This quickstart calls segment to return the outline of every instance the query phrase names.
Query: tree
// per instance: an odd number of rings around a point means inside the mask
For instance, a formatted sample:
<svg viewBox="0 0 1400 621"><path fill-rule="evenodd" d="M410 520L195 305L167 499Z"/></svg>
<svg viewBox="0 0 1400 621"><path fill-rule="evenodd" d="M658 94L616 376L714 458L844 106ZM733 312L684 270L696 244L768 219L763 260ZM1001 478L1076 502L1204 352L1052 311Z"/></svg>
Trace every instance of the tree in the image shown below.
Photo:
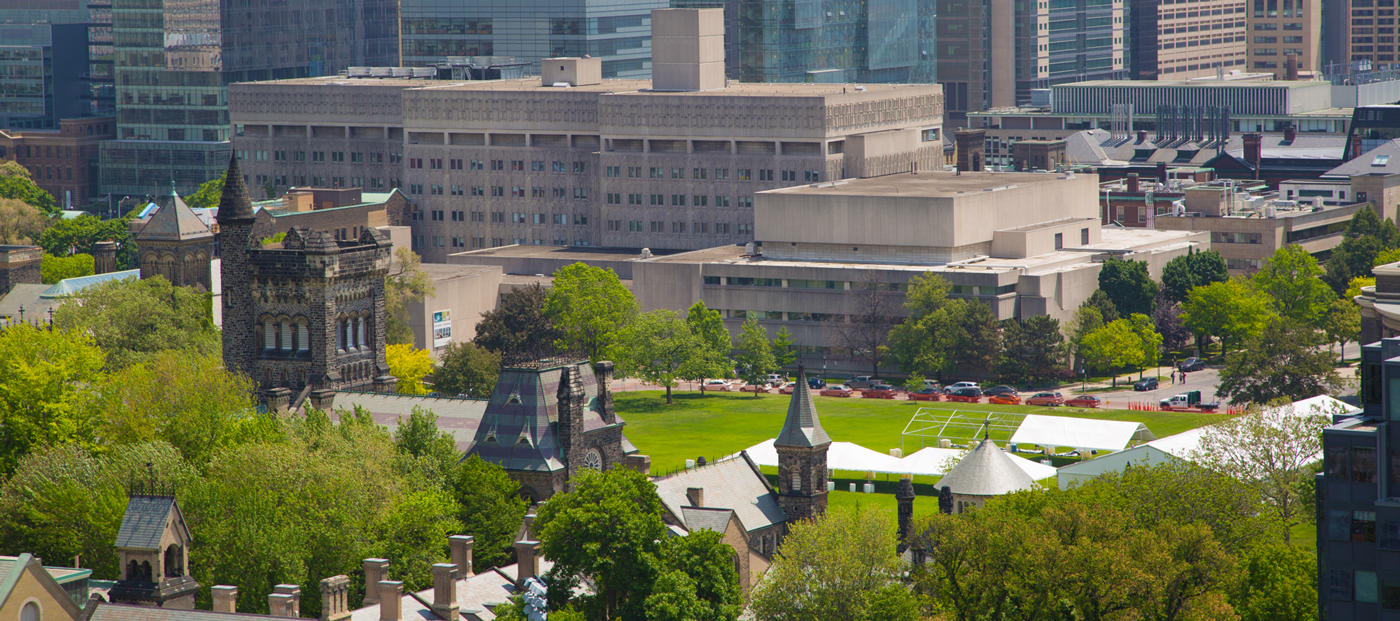
<svg viewBox="0 0 1400 621"><path fill-rule="evenodd" d="M719 311L707 309L702 299L689 308L686 320L699 342L699 348L689 364L683 370L682 379L700 382L701 396L704 394L704 379L712 377L726 377L730 374L734 364L730 356L734 347Z"/></svg>
<svg viewBox="0 0 1400 621"><path fill-rule="evenodd" d="M649 621L731 621L737 619L741 611L743 602L737 574L734 568L734 550L721 541L722 535L716 531L698 530L685 537L671 537L662 542L659 554L659 574L645 603L646 616Z"/></svg>
<svg viewBox="0 0 1400 621"><path fill-rule="evenodd" d="M1291 528L1307 519L1314 509L1313 500L1300 493L1304 483L1315 475L1305 467L1315 461L1322 448L1322 429L1331 423L1331 415L1324 413L1298 415L1290 404L1266 409L1254 409L1239 417L1217 424L1204 427L1199 446L1191 458L1203 466L1228 475L1256 491L1276 521L1284 542L1288 544Z"/></svg>
<svg viewBox="0 0 1400 621"><path fill-rule="evenodd" d="M1099 287L1113 303L1115 309L1120 316L1135 314L1150 315L1159 289L1148 271L1147 262L1127 260L1110 257L1104 261L1098 277Z"/></svg>
<svg viewBox="0 0 1400 621"><path fill-rule="evenodd" d="M903 384L903 388L908 392L913 393L925 388L925 383L926 379L922 376L918 375L910 375Z"/></svg>
<svg viewBox="0 0 1400 621"><path fill-rule="evenodd" d="M1141 380L1141 370L1146 367L1157 365L1161 354L1162 336L1157 333L1150 318L1141 314L1133 314L1129 319L1133 331L1138 337L1141 350L1139 364Z"/></svg>
<svg viewBox="0 0 1400 621"><path fill-rule="evenodd" d="M1105 325L1105 321L1101 312L1098 308L1085 304L1075 311L1074 315L1067 324L1065 330L1067 343L1072 355L1079 357L1083 357L1082 347L1084 340L1087 336Z"/></svg>
<svg viewBox="0 0 1400 621"><path fill-rule="evenodd" d="M1360 338L1360 318L1359 307L1351 298L1334 298L1324 316L1323 329L1329 341L1338 345L1340 359L1345 360L1345 344Z"/></svg>
<svg viewBox="0 0 1400 621"><path fill-rule="evenodd" d="M1264 404L1283 398L1294 401L1324 394L1332 394L1346 385L1334 368L1331 352L1321 347L1324 343L1319 331L1284 318L1276 318L1268 324L1260 334L1246 340L1242 349L1227 358L1226 367L1221 372L1217 393L1237 404L1245 403Z"/></svg>
<svg viewBox="0 0 1400 621"><path fill-rule="evenodd" d="M907 320L894 326L888 337L889 350L906 373L942 378L944 372L952 369L954 348L958 329L956 318L961 315L962 300L948 300L949 285L940 275L929 272L914 277L910 280L904 306L910 315Z"/></svg>
<svg viewBox="0 0 1400 621"><path fill-rule="evenodd" d="M895 551L898 543L894 525L887 514L869 509L863 510L833 506L817 520L794 523L762 581L751 594L750 607L757 621L850 621L882 619L918 620L917 600L903 585L903 574L909 569Z"/></svg>
<svg viewBox="0 0 1400 621"><path fill-rule="evenodd" d="M703 345L688 323L674 311L661 309L639 315L619 332L611 354L623 376L639 378L648 383L665 387L667 405L672 404L672 390L680 376L695 374L685 372L686 366L691 364L695 356L704 354ZM700 361L699 365L708 366L706 361Z"/></svg>
<svg viewBox="0 0 1400 621"><path fill-rule="evenodd" d="M60 329L51 330L36 328L27 324L11 325L0 333L0 369L0 475L12 472L21 457L42 447L72 443L87 447L96 446L98 426L89 398L89 388L103 380L103 354L87 333Z"/></svg>
<svg viewBox="0 0 1400 621"><path fill-rule="evenodd" d="M1383 251L1395 249L1400 241L1396 239L1394 223L1382 221L1375 211L1370 209L1360 209L1354 214L1340 243L1334 248L1325 265L1325 280L1338 295L1344 292L1352 278L1369 275L1377 257Z"/></svg>
<svg viewBox="0 0 1400 621"><path fill-rule="evenodd" d="M1110 298L1102 289L1096 289L1085 302L1081 305L1080 309L1087 308L1092 308L1097 310L1101 319L1105 325L1120 318L1120 313L1113 301Z"/></svg>
<svg viewBox="0 0 1400 621"><path fill-rule="evenodd" d="M474 560L478 570L503 565L510 560L514 538L528 507L528 503L520 494L520 487L500 466L483 461L478 455L472 455L460 463L453 484L453 492L459 508L459 518L465 533L475 538Z"/></svg>
<svg viewBox="0 0 1400 621"><path fill-rule="evenodd" d="M501 367L501 355L478 346L473 342L451 342L441 352L439 366L433 371L432 380L435 391L448 395L464 395L480 399L489 398L494 389Z"/></svg>
<svg viewBox="0 0 1400 621"><path fill-rule="evenodd" d="M137 249L135 239L130 231L129 218L118 218L104 221L87 213L74 218L53 220L39 238L39 244L47 254L64 257L79 253L93 254L93 245L102 241L112 241L118 244L116 259L117 265L127 269L133 269L137 264Z"/></svg>
<svg viewBox="0 0 1400 621"><path fill-rule="evenodd" d="M389 273L385 276L385 341L390 344L412 344L414 339L412 330L408 323L408 305L436 295L436 290L429 275L421 269L421 257L407 248L399 248L395 250Z"/></svg>
<svg viewBox="0 0 1400 621"><path fill-rule="evenodd" d="M1133 323L1129 320L1119 319L1091 333L1085 337L1082 348L1086 363L1092 367L1105 372L1141 364L1144 349L1141 338L1134 329ZM1116 374L1113 381L1116 387Z"/></svg>
<svg viewBox="0 0 1400 621"><path fill-rule="evenodd" d="M1192 289L1215 282L1222 282L1229 279L1227 264L1222 256L1214 250L1195 252L1173 258L1162 269L1162 294L1166 299L1176 303L1184 302Z"/></svg>
<svg viewBox="0 0 1400 621"><path fill-rule="evenodd" d="M187 205L192 208L217 208L221 199L227 175L226 171L218 177L202 183L196 192L184 199Z"/></svg>
<svg viewBox="0 0 1400 621"><path fill-rule="evenodd" d="M1317 561L1316 553L1303 547L1269 544L1249 551L1243 562L1243 577L1231 600L1242 621L1309 620L1318 618Z"/></svg>
<svg viewBox="0 0 1400 621"><path fill-rule="evenodd" d="M1221 338L1223 353L1229 340L1234 340L1236 344L1261 331L1271 317L1267 299L1239 281L1234 279L1195 288L1189 295L1181 313L1182 323L1196 335L1206 337L1216 336Z"/></svg>
<svg viewBox="0 0 1400 621"><path fill-rule="evenodd" d="M960 373L976 377L990 374L994 369L1000 338L999 332L1000 324L991 310L990 306L979 301L967 301L957 307L961 312L958 323L959 329L956 340L953 359Z"/></svg>
<svg viewBox="0 0 1400 621"><path fill-rule="evenodd" d="M640 313L640 307L634 297L611 269L592 267L581 262L560 268L554 274L553 286L546 296L544 311L562 335L558 342L561 349L576 351L588 356L591 362L598 362L617 340L619 332Z"/></svg>
<svg viewBox="0 0 1400 621"><path fill-rule="evenodd" d="M739 353L735 356L736 370L740 378L751 384L761 384L766 380L766 376L775 365L772 349L766 331L754 318L750 317L743 324L740 338L737 348ZM758 398L758 391L754 391L754 397Z"/></svg>
<svg viewBox="0 0 1400 621"><path fill-rule="evenodd" d="M175 286L160 276L150 278L107 281L88 288L68 299L55 311L54 322L59 329L83 331L92 335L94 342L106 352L109 368L118 369L149 359L155 353L172 349L193 349L203 352L221 352L219 333L213 328L209 296L193 288Z"/></svg>
<svg viewBox="0 0 1400 621"><path fill-rule="evenodd" d="M554 353L554 343L562 337L543 310L548 291L538 283L532 283L513 289L502 297L498 307L483 314L481 320L476 327L476 335L473 342L478 346L497 353L505 358L520 357L548 357Z"/></svg>
<svg viewBox="0 0 1400 621"><path fill-rule="evenodd" d="M57 216L63 207L56 204L53 196L36 185L30 178L29 171L16 164L12 163L0 167L0 199L11 199L20 201L34 207L50 217Z"/></svg>
<svg viewBox="0 0 1400 621"><path fill-rule="evenodd" d="M1374 276L1361 276L1350 279L1342 298L1348 301L1353 301L1355 297L1361 295L1361 288L1376 285Z"/></svg>
<svg viewBox="0 0 1400 621"><path fill-rule="evenodd" d="M1320 279L1324 273L1310 253L1297 244L1290 244L1276 251L1253 277L1253 285L1271 297L1275 312L1284 317L1310 326L1319 327L1331 302L1337 295Z"/></svg>
<svg viewBox="0 0 1400 621"><path fill-rule="evenodd" d="M22 201L14 199L0 198L0 244L11 245L31 245L41 238L42 233L50 225L50 219L37 208Z"/></svg>
<svg viewBox="0 0 1400 621"><path fill-rule="evenodd" d="M436 487L446 487L454 477L454 471L462 454L457 448L455 438L451 434L441 431L437 425L437 415L415 404L406 420L402 417L397 418L393 436L395 446L401 455L411 458L416 462L415 468L427 471L430 479L437 483Z"/></svg>
<svg viewBox="0 0 1400 621"><path fill-rule="evenodd" d="M1036 315L1022 322L1025 357L1027 361L1027 377L1033 384L1061 377L1066 370L1066 343L1060 329L1059 320L1046 315Z"/></svg>
<svg viewBox="0 0 1400 621"><path fill-rule="evenodd" d="M1162 337L1164 351L1173 351L1185 347L1191 332L1183 325L1180 317L1181 313L1178 303L1169 300L1160 294L1153 312L1152 318L1155 329Z"/></svg>
<svg viewBox="0 0 1400 621"><path fill-rule="evenodd" d="M416 349L410 344L391 344L386 347L386 361L390 369L390 374L398 379L396 390L397 394L418 395L426 394L430 391L423 385L423 378L433 370L433 362L430 354L426 350Z"/></svg>
<svg viewBox="0 0 1400 621"><path fill-rule="evenodd" d="M996 371L1001 382L1014 383L1025 380L1029 372L1029 361L1027 360L1024 333L1021 322L1014 318L1010 318L1002 322L1000 331L1001 339L996 365Z"/></svg>
<svg viewBox="0 0 1400 621"><path fill-rule="evenodd" d="M773 354L775 360L774 369L782 369L790 367L794 365L797 357L797 353L794 349L793 339L791 334L784 325L779 329L772 343Z"/></svg>
<svg viewBox="0 0 1400 621"><path fill-rule="evenodd" d="M67 257L60 257L44 253L41 264L41 279L44 284L53 284L65 279L69 278L93 275L95 271L95 264L93 256L86 254L77 254Z"/></svg>
<svg viewBox="0 0 1400 621"><path fill-rule="evenodd" d="M878 376L880 363L890 351L888 345L891 329L895 326L894 317L896 306L897 293L891 285L882 281L880 275L872 270L865 270L852 285L846 297L848 312L847 321L838 324L833 331L834 338L841 348L848 350L852 356L870 367L872 376Z"/></svg>

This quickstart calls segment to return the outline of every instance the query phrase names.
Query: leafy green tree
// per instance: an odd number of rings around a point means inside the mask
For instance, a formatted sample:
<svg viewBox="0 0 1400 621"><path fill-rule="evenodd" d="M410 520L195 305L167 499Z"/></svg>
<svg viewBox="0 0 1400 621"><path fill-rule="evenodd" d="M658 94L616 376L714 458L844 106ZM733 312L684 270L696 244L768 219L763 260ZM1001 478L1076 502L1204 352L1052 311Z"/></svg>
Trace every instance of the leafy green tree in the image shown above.
<svg viewBox="0 0 1400 621"><path fill-rule="evenodd" d="M15 199L0 198L0 244L11 245L33 245L51 223L51 219L36 207Z"/></svg>
<svg viewBox="0 0 1400 621"><path fill-rule="evenodd" d="M457 518L458 509L450 494L442 489L407 489L391 499L382 516L374 526L373 535L378 545L375 552L383 558L393 559L395 576L402 579L406 591L419 591L433 587L432 565L445 561L447 537L462 528Z"/></svg>
<svg viewBox="0 0 1400 621"><path fill-rule="evenodd" d="M473 342L478 346L505 356L527 353L542 357L549 357L554 352L554 343L562 337L543 310L548 291L538 283L531 283L523 287L517 287L503 296L498 307L483 314L481 321L476 325L476 335Z"/></svg>
<svg viewBox="0 0 1400 621"><path fill-rule="evenodd" d="M734 362L730 356L734 347L729 332L725 327L719 311L707 309L702 299L693 304L688 311L686 321L699 341L699 348L689 364L683 369L682 379L700 382L701 395L705 394L703 379L726 377L732 372Z"/></svg>
<svg viewBox="0 0 1400 621"><path fill-rule="evenodd" d="M1083 358L1083 342L1087 336L1105 325L1105 321L1099 309L1086 304L1077 309L1065 328L1066 339L1071 355Z"/></svg>
<svg viewBox="0 0 1400 621"><path fill-rule="evenodd" d="M393 441L400 454L415 460L415 469L425 472L430 480L437 482L437 487L445 488L450 480L454 478L456 467L462 456L456 445L454 436L439 429L436 414L419 406L414 406L407 419L399 417L393 433Z"/></svg>
<svg viewBox="0 0 1400 621"><path fill-rule="evenodd" d="M1361 287L1373 286L1376 284L1374 276L1362 276L1353 278L1348 284L1347 288L1342 296L1343 299L1350 302L1357 296L1361 295Z"/></svg>
<svg viewBox="0 0 1400 621"><path fill-rule="evenodd" d="M1143 353L1142 339L1134 329L1133 323L1129 320L1119 319L1091 333L1085 337L1082 347L1082 351L1087 365L1102 371L1112 371L1141 364ZM1116 374L1113 381L1116 387Z"/></svg>
<svg viewBox="0 0 1400 621"><path fill-rule="evenodd" d="M1309 620L1318 618L1317 561L1316 552L1302 547L1273 544L1252 549L1243 561L1243 576L1237 589L1232 595L1231 602L1242 621Z"/></svg>
<svg viewBox="0 0 1400 621"><path fill-rule="evenodd" d="M1331 301L1338 296L1320 279L1324 273L1310 253L1297 244L1289 244L1276 252L1253 277L1254 286L1271 297L1275 312L1284 317L1318 328L1324 319Z"/></svg>
<svg viewBox="0 0 1400 621"><path fill-rule="evenodd" d="M816 520L791 524L789 532L764 578L751 595L750 608L757 621L859 621L879 619L914 621L921 618L917 599L902 585L904 573L909 569L895 551L898 543L893 522L886 513L833 506Z"/></svg>
<svg viewBox="0 0 1400 621"><path fill-rule="evenodd" d="M680 377L693 374L685 370L696 356L705 356L704 346L687 322L675 311L660 309L641 314L620 330L611 354L621 373L626 376L638 378L648 383L665 387L667 405L672 404L672 390ZM707 367L708 360L702 359L698 364Z"/></svg>
<svg viewBox="0 0 1400 621"><path fill-rule="evenodd" d="M67 257L60 257L44 253L41 264L41 279L44 284L53 284L65 279L70 278L93 275L95 271L95 263L92 255L84 254L77 254Z"/></svg>
<svg viewBox="0 0 1400 621"><path fill-rule="evenodd" d="M1153 312L1152 319L1155 329L1162 337L1164 351L1172 351L1177 350L1185 346L1190 336L1190 331L1181 323L1181 311L1178 303L1159 295L1159 299Z"/></svg>
<svg viewBox="0 0 1400 621"><path fill-rule="evenodd" d="M62 207L55 202L54 197L36 185L31 179L28 171L21 166L14 165L0 168L0 198L19 200L36 208L51 217L59 214Z"/></svg>
<svg viewBox="0 0 1400 621"><path fill-rule="evenodd" d="M137 265L137 246L129 226L130 218L118 218L105 221L87 213L74 218L53 220L39 238L39 243L46 253L62 257L80 253L92 254L94 244L103 241L115 241L118 245L116 264L127 269L134 269Z"/></svg>
<svg viewBox="0 0 1400 621"><path fill-rule="evenodd" d="M1060 328L1060 321L1047 315L1036 315L1022 322L1023 335L1025 348L1024 355L1027 361L1027 377L1033 384L1055 379L1062 376L1066 370L1066 356L1067 350L1065 340Z"/></svg>
<svg viewBox="0 0 1400 621"><path fill-rule="evenodd" d="M783 369L795 365L797 354L794 348L794 344L792 336L785 326L779 329L772 342L772 346L775 362L774 369Z"/></svg>
<svg viewBox="0 0 1400 621"><path fill-rule="evenodd" d="M1345 291L1352 278L1370 275L1370 268L1374 266L1377 256L1383 251L1395 249L1399 243L1393 222L1384 222L1372 209L1359 209L1349 223L1342 240L1332 251L1325 265L1325 279L1338 295Z"/></svg>
<svg viewBox="0 0 1400 621"><path fill-rule="evenodd" d="M733 561L734 550L722 541L722 535L714 531L700 530L683 537L672 537L662 542L659 554L659 571L651 594L647 596L645 605L647 620L652 621L730 621L738 618L743 602Z"/></svg>
<svg viewBox="0 0 1400 621"><path fill-rule="evenodd" d="M62 329L50 330L19 323L0 332L0 365L0 475L12 472L21 457L42 447L72 443L87 447L96 446L99 425L90 402L91 387L103 380L104 355L87 333Z"/></svg>
<svg viewBox="0 0 1400 621"><path fill-rule="evenodd" d="M920 375L910 375L903 384L903 388L908 392L916 392L924 388L926 379Z"/></svg>
<svg viewBox="0 0 1400 621"><path fill-rule="evenodd" d="M202 183L195 193L183 199L190 208L214 208L219 205L227 176L226 172L217 178Z"/></svg>
<svg viewBox="0 0 1400 621"><path fill-rule="evenodd" d="M1324 318L1323 329L1329 341L1338 345L1339 357L1345 360L1345 345L1360 338L1360 319L1359 306L1352 300L1348 298L1334 298Z"/></svg>
<svg viewBox="0 0 1400 621"><path fill-rule="evenodd" d="M1184 302L1192 289L1215 282L1222 282L1229 279L1227 264L1222 256L1214 250L1195 252L1173 258L1162 269L1162 294L1169 300L1176 303Z"/></svg>
<svg viewBox="0 0 1400 621"><path fill-rule="evenodd" d="M1110 323L1120 318L1120 312L1108 294L1101 289L1096 289L1085 302L1081 305L1080 309L1087 308L1092 308L1097 310L1101 319L1104 324Z"/></svg>
<svg viewBox="0 0 1400 621"><path fill-rule="evenodd" d="M475 538L474 560L478 570L506 564L511 558L514 537L528 508L528 503L520 494L520 486L499 466L481 460L479 456L473 454L459 464L452 488L459 510L459 517L464 533Z"/></svg>
<svg viewBox="0 0 1400 621"><path fill-rule="evenodd" d="M1198 336L1209 337L1214 336L1222 338L1222 352L1232 339L1237 345L1247 338L1260 332L1272 316L1265 296L1259 294L1242 282L1233 279L1196 288L1192 291L1183 307L1181 318L1184 325Z"/></svg>
<svg viewBox="0 0 1400 621"><path fill-rule="evenodd" d="M431 278L421 267L421 257L408 248L398 248L394 252L390 270L385 279L385 336L387 344L413 344L414 335L408 323L408 304L418 303L437 294Z"/></svg>
<svg viewBox="0 0 1400 621"><path fill-rule="evenodd" d="M106 352L109 367L119 369L148 359L158 352L174 349L192 349L202 352L221 352L219 334L212 325L209 296L193 288L175 286L160 276L150 278L107 281L88 288L65 301L54 314L55 326L65 330L79 330L91 334L95 343Z"/></svg>
<svg viewBox="0 0 1400 621"><path fill-rule="evenodd" d="M1099 287L1113 303L1115 309L1120 316L1135 314L1150 315L1159 290L1158 286L1149 273L1146 262L1119 259L1115 257L1111 257L1104 261L1098 277Z"/></svg>
<svg viewBox="0 0 1400 621"><path fill-rule="evenodd" d="M909 314L908 319L892 328L888 337L889 348L904 372L941 378L943 373L953 369L953 356L959 329L957 318L961 316L962 300L948 300L949 285L940 275L931 272L914 276L910 281L904 305Z"/></svg>
<svg viewBox="0 0 1400 621"><path fill-rule="evenodd" d="M1256 336L1247 338L1241 350L1227 357L1226 366L1221 372L1217 393L1237 404L1247 403L1264 404L1280 399L1294 401L1324 394L1333 394L1347 384L1335 371L1331 352L1322 347L1324 341L1321 332L1285 318L1275 318Z"/></svg>
<svg viewBox="0 0 1400 621"><path fill-rule="evenodd" d="M1000 340L999 331L1000 325L989 305L978 301L969 301L957 306L961 312L958 323L959 328L956 339L953 359L958 371L973 376L979 376L991 373L994 369Z"/></svg>
<svg viewBox="0 0 1400 621"><path fill-rule="evenodd" d="M451 342L441 352L439 366L433 371L432 380L435 390L446 395L464 395L481 399L489 398L494 389L501 367L501 356L472 342Z"/></svg>
<svg viewBox="0 0 1400 621"><path fill-rule="evenodd" d="M1008 383L1016 383L1025 380L1029 372L1029 362L1026 356L1026 348L1023 328L1021 322L1014 318L1002 322L1000 333L1001 341L996 364L996 371L1000 381Z"/></svg>
<svg viewBox="0 0 1400 621"><path fill-rule="evenodd" d="M772 349L766 330L751 316L743 324L740 338L737 348L738 353L735 357L736 369L740 378L751 384L761 384L766 380L766 376L775 365ZM755 391L753 396L758 397L759 393Z"/></svg>
<svg viewBox="0 0 1400 621"><path fill-rule="evenodd" d="M1161 354L1162 336L1156 332L1155 328L1150 318L1141 314L1133 314L1129 319L1133 331L1138 337L1141 350L1139 365L1141 379L1141 369L1157 365Z"/></svg>
<svg viewBox="0 0 1400 621"><path fill-rule="evenodd" d="M423 385L423 379L433 370L433 362L431 356L426 350L416 349L410 344L391 344L386 347L385 355L390 374L398 380L396 390L397 394L416 395L428 394L429 390Z"/></svg>
<svg viewBox="0 0 1400 621"><path fill-rule="evenodd" d="M640 305L611 269L592 267L581 262L561 268L554 273L553 286L546 296L544 311L562 335L559 344L562 349L577 351L588 356L591 362L598 362L617 341L619 332L640 313Z"/></svg>

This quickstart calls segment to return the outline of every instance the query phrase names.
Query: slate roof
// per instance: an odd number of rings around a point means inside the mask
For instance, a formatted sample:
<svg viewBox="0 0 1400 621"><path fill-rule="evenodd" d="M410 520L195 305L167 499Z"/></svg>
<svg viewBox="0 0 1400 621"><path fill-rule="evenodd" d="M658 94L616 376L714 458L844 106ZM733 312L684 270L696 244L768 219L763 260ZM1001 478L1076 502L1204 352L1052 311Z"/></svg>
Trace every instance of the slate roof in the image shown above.
<svg viewBox="0 0 1400 621"><path fill-rule="evenodd" d="M170 204L156 211L137 236L137 241L183 241L214 237L211 230L178 195L172 192Z"/></svg>
<svg viewBox="0 0 1400 621"><path fill-rule="evenodd" d="M453 436L458 450L465 452L470 449L486 408L487 400L429 397L379 393L341 392L335 398L335 409L351 410L357 405L369 411L376 423L387 428L392 433L397 427L399 417L407 419L415 407L420 407L437 415L437 424L440 430ZM332 413L332 418L338 421L338 414Z"/></svg>
<svg viewBox="0 0 1400 621"><path fill-rule="evenodd" d="M734 511L730 509L682 507L682 516L687 528L691 532L702 530L709 530L723 534L726 530Z"/></svg>
<svg viewBox="0 0 1400 621"><path fill-rule="evenodd" d="M185 610L110 603L95 599L89 605L90 612L84 621L266 621L277 618L268 615L245 613L228 613L203 610Z"/></svg>
<svg viewBox="0 0 1400 621"><path fill-rule="evenodd" d="M684 508L691 505L685 491L692 487L704 488L705 505L709 508L732 509L746 530L753 531L786 521L786 516L778 501L777 495L759 469L742 451L737 457L724 459L703 466L685 470L655 481L657 492L670 513L680 520L685 521ZM695 529L687 521L686 530Z"/></svg>
<svg viewBox="0 0 1400 621"><path fill-rule="evenodd" d="M950 487L954 493L978 496L995 496L1017 491L1039 488L1034 480L992 441L988 438L970 452L955 466L937 482L936 488Z"/></svg>
<svg viewBox="0 0 1400 621"><path fill-rule="evenodd" d="M115 542L115 547L143 550L160 550L162 534L173 513L179 514L178 506L174 498L162 496L149 496L137 495L131 497ZM176 522L182 523L183 519Z"/></svg>
<svg viewBox="0 0 1400 621"><path fill-rule="evenodd" d="M1323 178L1349 178L1353 176L1378 174L1385 175L1400 173L1400 139L1393 139L1383 143L1358 157L1324 173Z"/></svg>
<svg viewBox="0 0 1400 621"><path fill-rule="evenodd" d="M254 217L251 201L235 152L231 157L226 175L224 188L219 205L219 222L246 221L251 221Z"/></svg>
<svg viewBox="0 0 1400 621"><path fill-rule="evenodd" d="M822 427L811 396L804 370L800 366L796 380L796 388L793 393L782 430L776 439L775 446L789 446L809 448L830 444L831 440Z"/></svg>

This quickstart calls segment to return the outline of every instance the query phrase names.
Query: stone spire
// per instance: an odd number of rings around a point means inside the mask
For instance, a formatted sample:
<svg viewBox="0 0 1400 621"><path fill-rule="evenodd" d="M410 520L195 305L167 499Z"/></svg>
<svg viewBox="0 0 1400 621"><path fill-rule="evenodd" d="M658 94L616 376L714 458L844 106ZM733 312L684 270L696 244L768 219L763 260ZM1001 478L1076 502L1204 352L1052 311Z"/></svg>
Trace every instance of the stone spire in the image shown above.
<svg viewBox="0 0 1400 621"><path fill-rule="evenodd" d="M227 171L223 190L219 205L218 220L221 224L242 221L252 222L254 215L250 197L239 166L237 155L235 152L231 157Z"/></svg>
<svg viewBox="0 0 1400 621"><path fill-rule="evenodd" d="M811 448L827 445L832 441L822 427L812 399L803 366L799 366L795 389L789 405L783 429L776 439L775 446L787 446Z"/></svg>

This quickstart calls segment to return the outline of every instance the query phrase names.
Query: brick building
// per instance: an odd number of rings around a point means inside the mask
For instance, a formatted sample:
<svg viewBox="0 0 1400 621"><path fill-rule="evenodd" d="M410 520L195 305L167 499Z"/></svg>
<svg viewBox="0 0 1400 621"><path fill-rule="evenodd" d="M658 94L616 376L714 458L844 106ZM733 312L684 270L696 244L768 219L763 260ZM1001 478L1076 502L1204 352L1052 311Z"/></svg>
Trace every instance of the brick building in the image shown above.
<svg viewBox="0 0 1400 621"><path fill-rule="evenodd" d="M5 245L0 247L0 297L4 296L17 284L39 284L41 280L41 270L42 248L35 246L21 246Z"/></svg>
<svg viewBox="0 0 1400 621"><path fill-rule="evenodd" d="M98 144L115 138L115 122L111 117L86 117L61 120L59 129L0 130L0 160L8 159L15 161L29 170L36 185L53 195L57 204L65 208L71 195L71 205L80 206L96 196Z"/></svg>

